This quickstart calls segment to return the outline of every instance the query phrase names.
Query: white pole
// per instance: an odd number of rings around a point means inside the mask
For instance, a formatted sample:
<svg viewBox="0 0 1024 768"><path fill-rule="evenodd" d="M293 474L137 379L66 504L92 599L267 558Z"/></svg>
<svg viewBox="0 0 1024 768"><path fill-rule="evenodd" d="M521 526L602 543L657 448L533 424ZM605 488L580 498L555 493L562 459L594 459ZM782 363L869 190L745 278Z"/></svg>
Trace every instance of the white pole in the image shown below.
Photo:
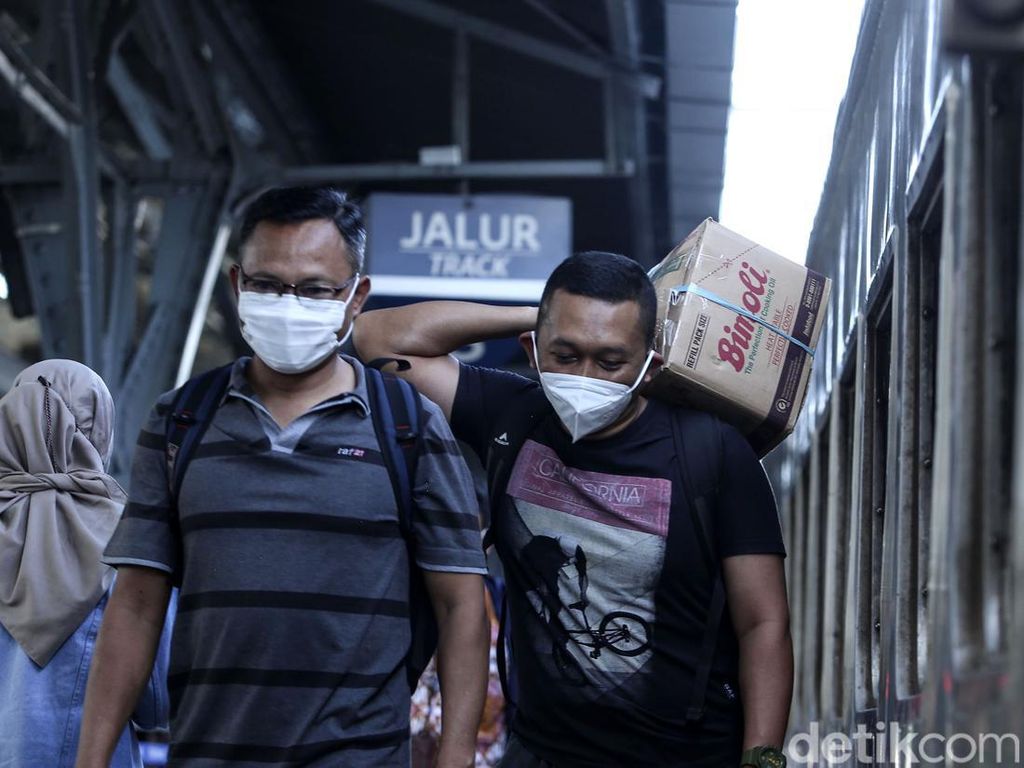
<svg viewBox="0 0 1024 768"><path fill-rule="evenodd" d="M182 352L174 388L179 387L187 381L191 374L216 281L219 274L231 231L231 226L223 222L218 229L203 278Z"/></svg>

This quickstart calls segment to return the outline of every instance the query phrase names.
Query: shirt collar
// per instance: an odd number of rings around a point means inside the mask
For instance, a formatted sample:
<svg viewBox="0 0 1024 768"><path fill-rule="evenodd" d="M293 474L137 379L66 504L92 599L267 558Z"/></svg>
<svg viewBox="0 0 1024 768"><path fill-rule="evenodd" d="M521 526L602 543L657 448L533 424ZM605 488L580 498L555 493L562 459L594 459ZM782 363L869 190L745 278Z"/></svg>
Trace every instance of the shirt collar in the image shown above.
<svg viewBox="0 0 1024 768"><path fill-rule="evenodd" d="M317 411L338 404L351 402L356 404L364 417L370 415L369 399L364 366L360 361L346 354L339 354L340 357L352 366L355 377L355 385L350 391L341 393L320 403L312 408L309 412ZM221 406L229 396L236 396L259 403L259 398L248 381L245 371L253 358L244 356L237 359L234 363L230 374L228 387L221 401Z"/></svg>

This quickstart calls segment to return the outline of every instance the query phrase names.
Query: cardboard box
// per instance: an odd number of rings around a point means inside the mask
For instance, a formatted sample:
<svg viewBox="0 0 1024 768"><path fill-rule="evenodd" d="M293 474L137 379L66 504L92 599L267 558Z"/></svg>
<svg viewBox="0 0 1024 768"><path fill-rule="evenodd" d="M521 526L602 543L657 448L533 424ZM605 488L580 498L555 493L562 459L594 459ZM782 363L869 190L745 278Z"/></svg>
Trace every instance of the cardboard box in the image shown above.
<svg viewBox="0 0 1024 768"><path fill-rule="evenodd" d="M816 346L829 300L831 280L781 256L707 219L650 272L658 295L657 349L665 357L665 366L644 393L652 396L716 413L744 433L761 457L792 432L802 406Z"/></svg>

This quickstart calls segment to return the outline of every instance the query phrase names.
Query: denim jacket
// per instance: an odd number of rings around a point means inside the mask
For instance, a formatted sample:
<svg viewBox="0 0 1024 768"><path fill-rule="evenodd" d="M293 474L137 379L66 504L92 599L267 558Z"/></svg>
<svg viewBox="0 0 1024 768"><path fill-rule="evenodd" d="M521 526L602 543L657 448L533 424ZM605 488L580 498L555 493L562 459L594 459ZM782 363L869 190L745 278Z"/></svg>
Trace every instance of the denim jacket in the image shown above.
<svg viewBox="0 0 1024 768"><path fill-rule="evenodd" d="M38 667L4 628L0 625L0 768L73 768L76 756L87 678L100 625L109 596L109 590L81 625L65 642L45 667ZM111 768L142 768L143 764L135 727L145 730L167 728L169 709L166 681L170 637L176 606L176 592L172 597L151 676L140 697L132 718L119 739L111 763Z"/></svg>

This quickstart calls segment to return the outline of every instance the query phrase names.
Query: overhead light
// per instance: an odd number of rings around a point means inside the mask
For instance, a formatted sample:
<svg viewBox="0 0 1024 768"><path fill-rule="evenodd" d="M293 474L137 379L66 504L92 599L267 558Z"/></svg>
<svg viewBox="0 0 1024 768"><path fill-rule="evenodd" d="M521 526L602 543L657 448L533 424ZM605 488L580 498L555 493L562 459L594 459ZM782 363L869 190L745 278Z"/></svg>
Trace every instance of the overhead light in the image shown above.
<svg viewBox="0 0 1024 768"><path fill-rule="evenodd" d="M445 146L421 147L419 150L419 161L420 165L431 166L457 166L462 164L462 158L461 147L457 145L447 145Z"/></svg>
<svg viewBox="0 0 1024 768"><path fill-rule="evenodd" d="M663 82L661 77L644 73L641 77L641 91L646 99L651 100L657 100L661 94Z"/></svg>

